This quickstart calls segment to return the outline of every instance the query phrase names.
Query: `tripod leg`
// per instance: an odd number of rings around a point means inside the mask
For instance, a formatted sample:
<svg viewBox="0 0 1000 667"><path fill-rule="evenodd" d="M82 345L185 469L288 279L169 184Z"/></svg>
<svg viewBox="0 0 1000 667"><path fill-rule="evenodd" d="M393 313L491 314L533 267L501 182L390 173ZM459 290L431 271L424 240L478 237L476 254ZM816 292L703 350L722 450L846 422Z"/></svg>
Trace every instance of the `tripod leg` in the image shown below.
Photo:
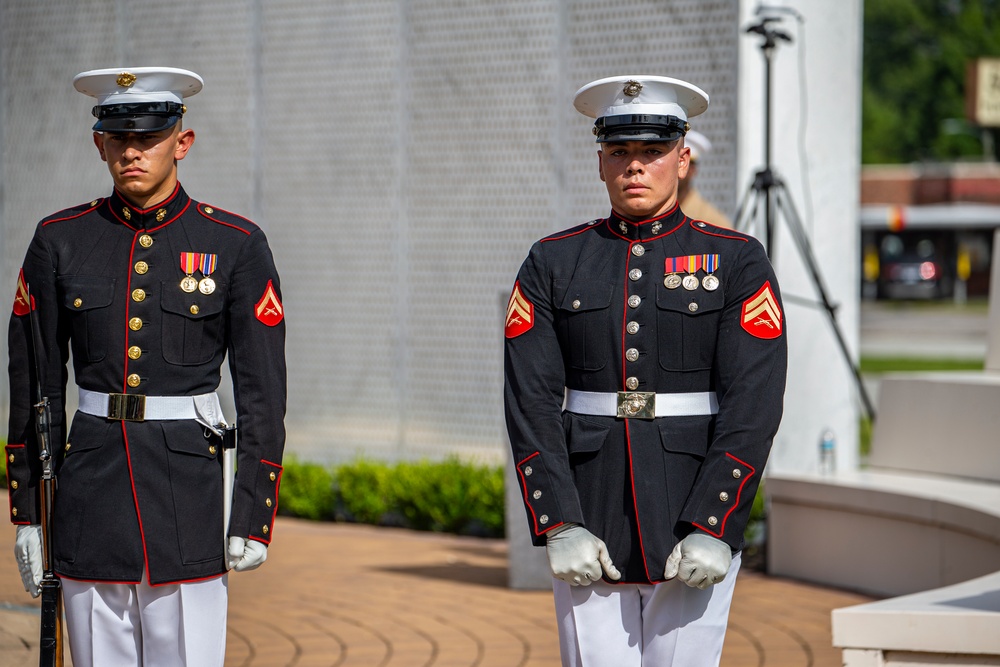
<svg viewBox="0 0 1000 667"><path fill-rule="evenodd" d="M734 219L734 229L741 232L753 235L753 230L750 229L750 222L757 219L761 198L766 195L754 183L749 186L743 196ZM752 195L753 199L749 209L746 207Z"/></svg>
<svg viewBox="0 0 1000 667"><path fill-rule="evenodd" d="M777 207L784 215L793 239L804 262L829 318L831 326L845 361L851 369L858 392L868 417L874 422L876 416L873 404L865 387L858 367L851 358L850 353L836 318L836 307L830 301L817 263L808 238L805 233L799 216L790 199L784 191L784 184L779 181L774 186L774 190Z"/></svg>

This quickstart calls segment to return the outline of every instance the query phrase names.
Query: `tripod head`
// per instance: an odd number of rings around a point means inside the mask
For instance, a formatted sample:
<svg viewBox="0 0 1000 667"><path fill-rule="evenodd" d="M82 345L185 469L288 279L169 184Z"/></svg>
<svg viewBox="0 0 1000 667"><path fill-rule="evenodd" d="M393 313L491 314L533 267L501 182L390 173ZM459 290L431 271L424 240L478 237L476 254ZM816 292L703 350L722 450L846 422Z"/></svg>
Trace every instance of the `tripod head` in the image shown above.
<svg viewBox="0 0 1000 667"><path fill-rule="evenodd" d="M782 40L791 43L793 38L787 33L768 25L781 20L781 17L775 16L763 16L759 22L746 27L745 32L750 33L755 33L761 35L764 39L761 45L761 49L767 51L773 50L777 43L777 40Z"/></svg>

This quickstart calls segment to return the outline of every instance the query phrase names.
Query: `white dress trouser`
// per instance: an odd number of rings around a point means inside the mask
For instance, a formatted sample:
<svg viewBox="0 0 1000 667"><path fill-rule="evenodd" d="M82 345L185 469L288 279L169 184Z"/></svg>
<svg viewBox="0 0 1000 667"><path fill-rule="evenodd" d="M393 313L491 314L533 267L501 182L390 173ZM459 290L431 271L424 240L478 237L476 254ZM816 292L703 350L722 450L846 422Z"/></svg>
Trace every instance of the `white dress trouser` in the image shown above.
<svg viewBox="0 0 1000 667"><path fill-rule="evenodd" d="M676 579L655 585L631 584L609 584L600 580L589 586L573 586L555 578L553 585L563 667L717 667L720 661L734 586L741 560L737 553L725 580L703 591L690 587Z"/></svg>
<svg viewBox="0 0 1000 667"><path fill-rule="evenodd" d="M139 585L83 582L66 579L61 580L73 667L223 667L225 651L228 595L227 575L204 581L151 587L145 579Z"/></svg>

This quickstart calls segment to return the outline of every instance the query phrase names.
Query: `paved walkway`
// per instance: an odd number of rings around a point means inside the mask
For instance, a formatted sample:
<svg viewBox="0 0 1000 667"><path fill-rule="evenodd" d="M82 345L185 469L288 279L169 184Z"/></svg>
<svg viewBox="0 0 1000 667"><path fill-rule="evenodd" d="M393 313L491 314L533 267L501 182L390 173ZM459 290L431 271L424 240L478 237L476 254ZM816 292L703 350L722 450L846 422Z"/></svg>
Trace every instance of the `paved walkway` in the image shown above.
<svg viewBox="0 0 1000 667"><path fill-rule="evenodd" d="M556 667L559 663L551 592L545 591L513 591L506 588L506 547L504 542L344 524L323 524L279 517L267 563L258 571L230 575L230 622L226 667ZM841 667L840 652L830 646L830 610L869 600L861 596L743 571L737 584L722 665L726 667ZM37 604L24 593L12 558L13 528L0 530L0 667L22 667L37 663Z"/></svg>

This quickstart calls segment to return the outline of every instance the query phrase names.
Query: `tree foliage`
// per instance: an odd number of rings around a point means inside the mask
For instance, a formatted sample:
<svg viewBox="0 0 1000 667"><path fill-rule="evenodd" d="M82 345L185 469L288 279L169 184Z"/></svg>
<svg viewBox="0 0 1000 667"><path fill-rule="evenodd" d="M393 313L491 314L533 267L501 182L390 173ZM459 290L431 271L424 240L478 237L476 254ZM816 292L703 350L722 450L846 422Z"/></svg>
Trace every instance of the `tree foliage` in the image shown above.
<svg viewBox="0 0 1000 667"><path fill-rule="evenodd" d="M1000 0L864 0L864 38L862 116L862 161L866 163L903 163L922 160L950 160L965 156L983 156L980 129L965 123L965 71L968 62L979 57L1000 57Z"/></svg>

